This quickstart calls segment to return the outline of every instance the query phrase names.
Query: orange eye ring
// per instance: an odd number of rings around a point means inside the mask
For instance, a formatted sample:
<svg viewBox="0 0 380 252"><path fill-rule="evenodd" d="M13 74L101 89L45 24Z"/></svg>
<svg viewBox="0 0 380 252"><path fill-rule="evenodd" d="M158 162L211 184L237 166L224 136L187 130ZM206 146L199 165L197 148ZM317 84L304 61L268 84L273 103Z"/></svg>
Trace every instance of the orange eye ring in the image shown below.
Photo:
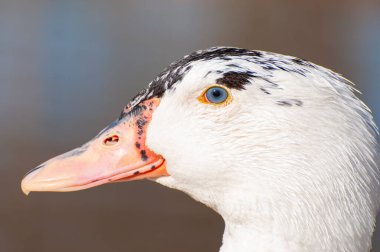
<svg viewBox="0 0 380 252"><path fill-rule="evenodd" d="M216 106L226 106L232 102L232 95L230 90L224 86L222 85L217 84L213 84L205 89L202 93L197 99L202 103L204 104L208 104Z"/></svg>

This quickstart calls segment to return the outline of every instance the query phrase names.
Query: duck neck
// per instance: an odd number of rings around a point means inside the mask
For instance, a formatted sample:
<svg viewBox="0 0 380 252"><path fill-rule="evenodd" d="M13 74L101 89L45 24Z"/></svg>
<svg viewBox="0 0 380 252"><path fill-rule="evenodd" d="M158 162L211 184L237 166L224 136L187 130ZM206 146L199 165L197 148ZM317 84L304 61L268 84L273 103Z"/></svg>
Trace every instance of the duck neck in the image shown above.
<svg viewBox="0 0 380 252"><path fill-rule="evenodd" d="M257 252L266 251L298 251L293 249L291 250L288 243L283 237L277 236L272 233L263 233L255 228L254 226L241 224L232 223L226 222L225 231L223 235L223 244L219 252L237 252L235 251L244 252L253 251Z"/></svg>
<svg viewBox="0 0 380 252"><path fill-rule="evenodd" d="M265 213L261 218L258 216L251 216L251 218L235 219L224 218L225 222L225 230L223 236L223 244L219 252L231 252L235 251L244 252L253 251L257 252L266 251L303 251L300 244L291 235L287 235L286 227L277 226L274 216L265 216Z"/></svg>
<svg viewBox="0 0 380 252"><path fill-rule="evenodd" d="M362 209L358 207L352 210L346 208L348 204L345 200L335 201L330 204L326 203L319 207L316 203L307 206L302 200L295 198L289 201L279 199L269 202L264 199L260 199L250 202L249 200L237 197L229 196L228 199L237 198L238 202L233 200L227 204L215 208L219 214L221 214L225 222L225 231L223 237L223 244L220 251L225 252L240 251L238 252L253 251L258 252L267 251L368 251L371 246L371 237L375 220L375 211L368 209ZM364 224L354 216L365 216L365 222ZM350 200L351 205L357 203Z"/></svg>

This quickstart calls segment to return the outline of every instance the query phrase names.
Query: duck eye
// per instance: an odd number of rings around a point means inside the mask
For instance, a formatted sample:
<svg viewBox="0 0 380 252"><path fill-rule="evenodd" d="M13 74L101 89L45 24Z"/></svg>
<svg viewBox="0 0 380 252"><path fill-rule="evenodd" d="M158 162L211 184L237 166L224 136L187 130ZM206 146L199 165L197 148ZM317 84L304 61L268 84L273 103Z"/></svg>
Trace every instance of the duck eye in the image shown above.
<svg viewBox="0 0 380 252"><path fill-rule="evenodd" d="M207 89L207 90L205 93L205 97L209 103L218 104L224 103L228 98L229 94L227 90L221 87L217 86Z"/></svg>

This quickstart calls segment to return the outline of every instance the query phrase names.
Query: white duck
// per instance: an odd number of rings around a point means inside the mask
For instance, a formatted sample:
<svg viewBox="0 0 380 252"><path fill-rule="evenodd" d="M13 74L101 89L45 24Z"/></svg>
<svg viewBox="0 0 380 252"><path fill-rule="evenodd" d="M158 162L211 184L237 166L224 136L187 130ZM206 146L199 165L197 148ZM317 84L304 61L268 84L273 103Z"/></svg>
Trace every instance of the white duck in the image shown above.
<svg viewBox="0 0 380 252"><path fill-rule="evenodd" d="M119 118L88 143L79 148L50 160L28 173L22 181L22 189L27 194L31 191L71 191L83 189L110 182L150 178L163 185L183 191L218 212L223 218L226 224L221 252L270 251L369 251L379 203L379 171L376 162L378 155L376 139L377 130L369 110L355 95L349 81L330 70L301 59L267 52L224 47L216 47L195 52L172 64L150 83L149 87L138 94L124 110Z"/></svg>

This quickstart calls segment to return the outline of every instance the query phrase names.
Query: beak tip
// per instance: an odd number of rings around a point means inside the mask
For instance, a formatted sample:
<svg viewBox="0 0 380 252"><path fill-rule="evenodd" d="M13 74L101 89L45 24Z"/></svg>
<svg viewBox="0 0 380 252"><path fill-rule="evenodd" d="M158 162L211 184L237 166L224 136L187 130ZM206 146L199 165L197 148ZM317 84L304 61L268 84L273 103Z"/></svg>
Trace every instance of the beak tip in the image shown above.
<svg viewBox="0 0 380 252"><path fill-rule="evenodd" d="M30 191L27 186L25 179L23 179L21 183L21 189L23 193L27 196L29 195Z"/></svg>
<svg viewBox="0 0 380 252"><path fill-rule="evenodd" d="M34 180L35 175L39 172L39 168L40 168L43 166L41 165L33 169L26 173L22 179L21 184L21 189L23 193L27 196L28 196L31 191L34 191L36 183L35 178Z"/></svg>

